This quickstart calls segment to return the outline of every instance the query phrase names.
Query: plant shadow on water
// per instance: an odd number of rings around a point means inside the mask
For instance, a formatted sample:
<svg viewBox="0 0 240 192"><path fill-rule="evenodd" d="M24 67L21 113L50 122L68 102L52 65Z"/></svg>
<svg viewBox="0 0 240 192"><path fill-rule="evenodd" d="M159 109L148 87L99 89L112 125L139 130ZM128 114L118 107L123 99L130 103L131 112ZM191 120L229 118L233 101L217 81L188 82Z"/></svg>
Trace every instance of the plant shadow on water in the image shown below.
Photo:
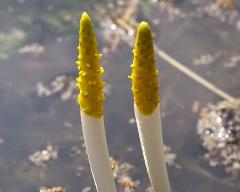
<svg viewBox="0 0 240 192"><path fill-rule="evenodd" d="M74 82L76 71L75 61L77 57L78 31L79 14L85 9L91 13L94 22L100 49L104 56L101 62L105 69L104 78L107 83L105 109L105 120L109 149L111 156L118 161L118 168L116 179L120 191L145 191L150 185L144 164L133 113L133 103L131 93L131 83L127 77L131 72L130 65L132 61L131 46L125 42L134 40L134 36L121 29L110 21L123 11L127 4L119 1L114 2L105 0L88 2L75 0L67 1L34 1L22 0L9 2L1 0L0 5L1 24L0 37L0 62L2 69L0 73L0 121L1 125L0 132L0 191L39 191L41 186L62 186L68 191L75 192L84 191L95 190L86 155L82 136L78 105L75 100L77 92ZM155 44L202 76L236 97L240 95L239 83L240 71L238 59L240 53L239 30L240 16L236 9L230 10L225 7L219 9L211 2L205 0L200 3L193 1L178 1L177 6L171 5L166 10L166 6L162 1L139 1L133 17L135 21L146 20L151 23L155 36ZM184 75L157 57L160 80L161 109L162 113L164 142L171 147L170 155L177 155L175 161L168 166L170 180L173 191L180 192L194 191L199 192L225 191L232 192L239 191L239 179L225 173L223 167L212 167L202 158L205 152L201 145L201 141L196 130L199 109L210 102L216 103L221 99ZM136 186L131 188L124 183L121 176L130 179ZM52 157L53 152L57 153L56 158ZM237 15L230 18L231 12ZM128 39L124 39L125 34Z"/></svg>

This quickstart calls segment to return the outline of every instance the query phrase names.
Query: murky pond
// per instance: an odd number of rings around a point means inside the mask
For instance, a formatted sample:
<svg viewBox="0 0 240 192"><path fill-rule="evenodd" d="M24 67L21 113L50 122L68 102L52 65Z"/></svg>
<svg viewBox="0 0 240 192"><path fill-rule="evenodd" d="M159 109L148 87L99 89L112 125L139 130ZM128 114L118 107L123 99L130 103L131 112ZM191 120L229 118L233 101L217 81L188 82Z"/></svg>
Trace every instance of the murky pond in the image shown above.
<svg viewBox="0 0 240 192"><path fill-rule="evenodd" d="M240 7L238 3L234 4L233 8L227 7L223 4L208 0L196 1L178 1L170 3L156 0L133 0L129 1L113 0L90 1L74 0L14 0L8 1L0 0L0 108L0 192L26 192L39 191L41 187L49 187L60 186L70 192L91 191L95 190L86 155L84 143L82 136L78 105L75 100L77 92L74 81L77 73L75 62L77 54L79 16L83 10L87 10L93 19L98 40L100 52L104 54L101 64L105 67L104 79L107 85L104 91L106 95L105 110L105 120L109 149L115 169L115 176L119 191L149 191L149 181L144 164L133 113L133 102L131 92L131 83L128 78L132 56L132 43L134 39L134 31L136 24L142 20L146 20L151 24L154 34L156 45L197 73L234 97L240 97ZM214 191L223 192L236 192L240 190L239 166L236 174L226 173L223 166L212 166L203 158L206 151L201 145L201 141L196 128L201 108L205 107L209 102L216 103L223 100L161 59L157 57L160 79L161 108L162 112L164 141L167 147L168 168L171 185L173 192L210 192Z"/></svg>

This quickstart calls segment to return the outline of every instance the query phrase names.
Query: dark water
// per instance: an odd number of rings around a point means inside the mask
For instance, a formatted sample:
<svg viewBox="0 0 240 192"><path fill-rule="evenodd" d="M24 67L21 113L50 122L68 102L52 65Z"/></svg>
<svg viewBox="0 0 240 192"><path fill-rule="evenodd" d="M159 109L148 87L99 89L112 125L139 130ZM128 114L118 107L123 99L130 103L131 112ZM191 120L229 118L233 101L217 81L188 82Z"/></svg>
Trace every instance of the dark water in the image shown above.
<svg viewBox="0 0 240 192"><path fill-rule="evenodd" d="M0 0L0 48L1 54L0 67L0 136L4 141L0 146L0 189L4 192L37 191L42 186L61 186L72 192L78 192L89 185L95 191L86 156L82 155L71 156L71 148L75 146L82 150L81 131L79 108L74 99L63 101L57 96L38 99L36 95L36 85L40 82L46 82L57 74L62 73L74 73L76 69L75 62L77 53L76 49L78 36L78 21L80 12L87 9L93 17L99 41L100 50L104 50L108 45L103 33L103 29L100 25L102 15L111 15L114 10L108 5L110 1L83 1L71 0L51 1L47 0L41 1L8 1ZM192 104L197 101L203 106L209 102L217 102L221 99L158 58L158 66L160 73L161 109L165 114L163 121L164 142L171 147L173 152L177 154L176 163L183 167L179 170L173 166L168 167L171 185L174 192L202 192L223 191L234 192L239 191L237 185L240 179L232 179L231 175L224 174L222 168L212 168L201 159L203 152L195 128L197 122L198 114L192 112ZM136 21L146 20L152 23L155 39L157 45L190 68L232 95L239 97L240 63L230 68L226 68L224 64L234 55L240 53L240 34L236 26L206 15L200 18L192 17L180 18L170 21L167 13L148 1L141 1L135 15ZM136 191L143 191L149 184L142 156L135 124L129 124L129 119L134 117L133 110L133 103L130 88L131 84L127 77L130 73L130 65L132 61L131 48L122 39L115 50L104 55L103 64L105 68L105 81L111 85L111 92L107 96L105 106L105 121L110 154L120 162L128 162L136 167L130 175L134 180L139 180L140 184ZM58 159L48 161L44 167L38 167L29 161L28 156L37 150L43 150L48 143L58 147ZM221 56L213 63L206 65L193 65L193 58L209 53L221 52ZM38 54L34 53L21 53L20 48L35 43L44 47L44 51ZM177 5L186 12L195 12L197 5L178 0ZM80 175L76 175L79 165L84 168ZM160 23L154 24L155 19L159 19ZM130 152L126 149L130 147L134 150ZM121 14L121 4L118 9ZM113 6L118 6L116 1Z"/></svg>

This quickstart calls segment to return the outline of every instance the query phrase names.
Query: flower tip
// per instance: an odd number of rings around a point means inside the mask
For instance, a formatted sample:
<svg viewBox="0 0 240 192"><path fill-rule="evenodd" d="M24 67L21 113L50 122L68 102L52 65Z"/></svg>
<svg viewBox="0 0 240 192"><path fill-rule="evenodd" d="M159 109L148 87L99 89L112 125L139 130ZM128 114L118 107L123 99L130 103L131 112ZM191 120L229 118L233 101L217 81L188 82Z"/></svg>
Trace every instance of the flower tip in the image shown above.
<svg viewBox="0 0 240 192"><path fill-rule="evenodd" d="M81 21L83 21L90 20L90 16L86 13L88 12L83 12L81 17Z"/></svg>
<svg viewBox="0 0 240 192"><path fill-rule="evenodd" d="M82 14L82 17L89 17L89 14L88 16L87 12L84 11Z"/></svg>
<svg viewBox="0 0 240 192"><path fill-rule="evenodd" d="M144 22L141 22L138 28L138 30L150 30L150 26L147 22L143 21Z"/></svg>

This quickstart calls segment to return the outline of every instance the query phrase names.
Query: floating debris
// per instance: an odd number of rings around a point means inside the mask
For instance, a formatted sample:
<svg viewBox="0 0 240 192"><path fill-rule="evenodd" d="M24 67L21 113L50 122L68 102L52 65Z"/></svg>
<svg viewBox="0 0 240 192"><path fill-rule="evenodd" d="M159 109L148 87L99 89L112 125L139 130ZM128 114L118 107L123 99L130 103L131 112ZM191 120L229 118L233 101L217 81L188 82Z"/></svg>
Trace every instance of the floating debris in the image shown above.
<svg viewBox="0 0 240 192"><path fill-rule="evenodd" d="M81 177L82 176L82 172L86 169L82 166L80 164L78 167L77 165L76 172L77 170L76 175L77 177Z"/></svg>
<svg viewBox="0 0 240 192"><path fill-rule="evenodd" d="M210 163L208 164L213 167L218 166L223 166L226 172L236 175L240 175L240 107L226 101L223 101L216 104L209 104L201 110L200 117L197 127L197 131L202 141L202 146L207 150L203 158Z"/></svg>
<svg viewBox="0 0 240 192"><path fill-rule="evenodd" d="M34 44L30 44L25 46L18 49L18 53L20 54L24 54L29 53L35 55L33 56L37 56L41 53L44 52L45 49L44 46L41 45L36 43L32 43Z"/></svg>
<svg viewBox="0 0 240 192"><path fill-rule="evenodd" d="M176 153L173 153L171 147L166 145L163 146L163 147L166 160L167 165L171 166L175 166L176 168L181 169L181 166L179 164L175 163L175 161L177 157Z"/></svg>
<svg viewBox="0 0 240 192"><path fill-rule="evenodd" d="M55 187L51 188L41 187L39 192L65 192L65 190L61 187Z"/></svg>
<svg viewBox="0 0 240 192"><path fill-rule="evenodd" d="M71 100L71 99L76 100L77 95L79 90L77 88L76 84L76 80L77 74L73 73L64 73L56 75L48 81L44 83L43 82L39 82L36 87L36 94L38 98L59 98L64 101ZM111 93L111 86L108 82L103 90L106 95L110 95Z"/></svg>
<svg viewBox="0 0 240 192"><path fill-rule="evenodd" d="M125 192L130 192L135 191L140 183L140 181L136 180L134 180L129 176L130 174L135 168L134 166L126 162L119 164L120 163L111 157L110 160L112 166L113 172L114 177L118 184L122 187L123 187L124 191Z"/></svg>
<svg viewBox="0 0 240 192"><path fill-rule="evenodd" d="M120 184L124 189L124 192L128 192L135 191L137 187L140 183L139 181L133 181L131 177L126 176L122 176L124 177L120 177L117 181L119 185Z"/></svg>
<svg viewBox="0 0 240 192"><path fill-rule="evenodd" d="M29 156L29 161L33 163L38 166L45 166L48 161L52 159L53 160L58 158L58 149L50 144L48 144L44 150L40 151L39 150L35 152Z"/></svg>
<svg viewBox="0 0 240 192"><path fill-rule="evenodd" d="M206 4L206 1L197 1L199 2L197 7L195 11L190 14L188 14L189 16L194 17L203 18L201 17L206 16L217 20L223 23L226 23L232 26L236 27L236 29L240 30L240 28L238 28L238 26L240 22L240 17L239 12L237 8L233 7L230 10L229 6L227 6L225 2L223 3L209 1L208 0Z"/></svg>
<svg viewBox="0 0 240 192"><path fill-rule="evenodd" d="M80 192L90 192L91 191L91 187L86 187Z"/></svg>
<svg viewBox="0 0 240 192"><path fill-rule="evenodd" d="M233 68L237 67L238 64L240 67L240 54L238 54L233 56L229 59L231 60L229 61L225 63L224 62L224 67L229 68Z"/></svg>
<svg viewBox="0 0 240 192"><path fill-rule="evenodd" d="M43 83L41 82L37 84L36 92L38 97L45 97L47 98L59 95L62 100L68 100L77 95L77 89L75 81L75 78L73 74L60 74L55 76L52 79L46 83Z"/></svg>
<svg viewBox="0 0 240 192"><path fill-rule="evenodd" d="M215 0L217 1L204 0L200 1L196 0L188 1L189 5L194 9L192 10L185 10L179 7L172 2L174 1L172 1L171 1L149 0L150 3L159 8L159 12L163 14L163 16L167 15L168 20L171 22L176 20L177 19L194 18L198 18L209 17L215 19L220 22L229 24L229 25L233 26L237 29L240 30L240 16L239 11L237 6L233 6L233 4L229 1L231 0Z"/></svg>
<svg viewBox="0 0 240 192"><path fill-rule="evenodd" d="M176 18L185 18L187 16L185 12L182 11L179 7L175 6L173 2L171 1L154 0L149 0L149 2L155 6L158 6L159 10L159 12L167 14L168 20L171 22L176 20Z"/></svg>
<svg viewBox="0 0 240 192"><path fill-rule="evenodd" d="M129 120L129 124L136 124L136 119L134 118L130 118Z"/></svg>
<svg viewBox="0 0 240 192"><path fill-rule="evenodd" d="M106 17L100 24L100 25L102 29L102 35L106 42L107 41L109 45L109 48L106 50L114 51L116 50L119 44L122 40L127 42L133 45L134 43L134 37L133 39L134 32L130 26L130 25L121 22L117 25L113 22L117 22L121 21L121 18L112 18ZM120 24L125 26L123 27L118 27L121 25Z"/></svg>
<svg viewBox="0 0 240 192"><path fill-rule="evenodd" d="M199 58L194 58L193 61L193 65L197 66L204 65L208 65L213 63L217 61L217 59L221 56L221 52L218 52L214 54L209 53L201 55Z"/></svg>
<svg viewBox="0 0 240 192"><path fill-rule="evenodd" d="M82 151L80 146L75 145L71 147L71 154L70 152L71 157L73 157L77 156L82 155L83 151ZM84 150L84 154L85 156L85 152Z"/></svg>
<svg viewBox="0 0 240 192"><path fill-rule="evenodd" d="M200 109L200 102L198 101L194 101L192 105L192 112L194 113L198 113Z"/></svg>
<svg viewBox="0 0 240 192"><path fill-rule="evenodd" d="M133 147L127 147L126 150L127 152L131 152L135 150L134 149Z"/></svg>

